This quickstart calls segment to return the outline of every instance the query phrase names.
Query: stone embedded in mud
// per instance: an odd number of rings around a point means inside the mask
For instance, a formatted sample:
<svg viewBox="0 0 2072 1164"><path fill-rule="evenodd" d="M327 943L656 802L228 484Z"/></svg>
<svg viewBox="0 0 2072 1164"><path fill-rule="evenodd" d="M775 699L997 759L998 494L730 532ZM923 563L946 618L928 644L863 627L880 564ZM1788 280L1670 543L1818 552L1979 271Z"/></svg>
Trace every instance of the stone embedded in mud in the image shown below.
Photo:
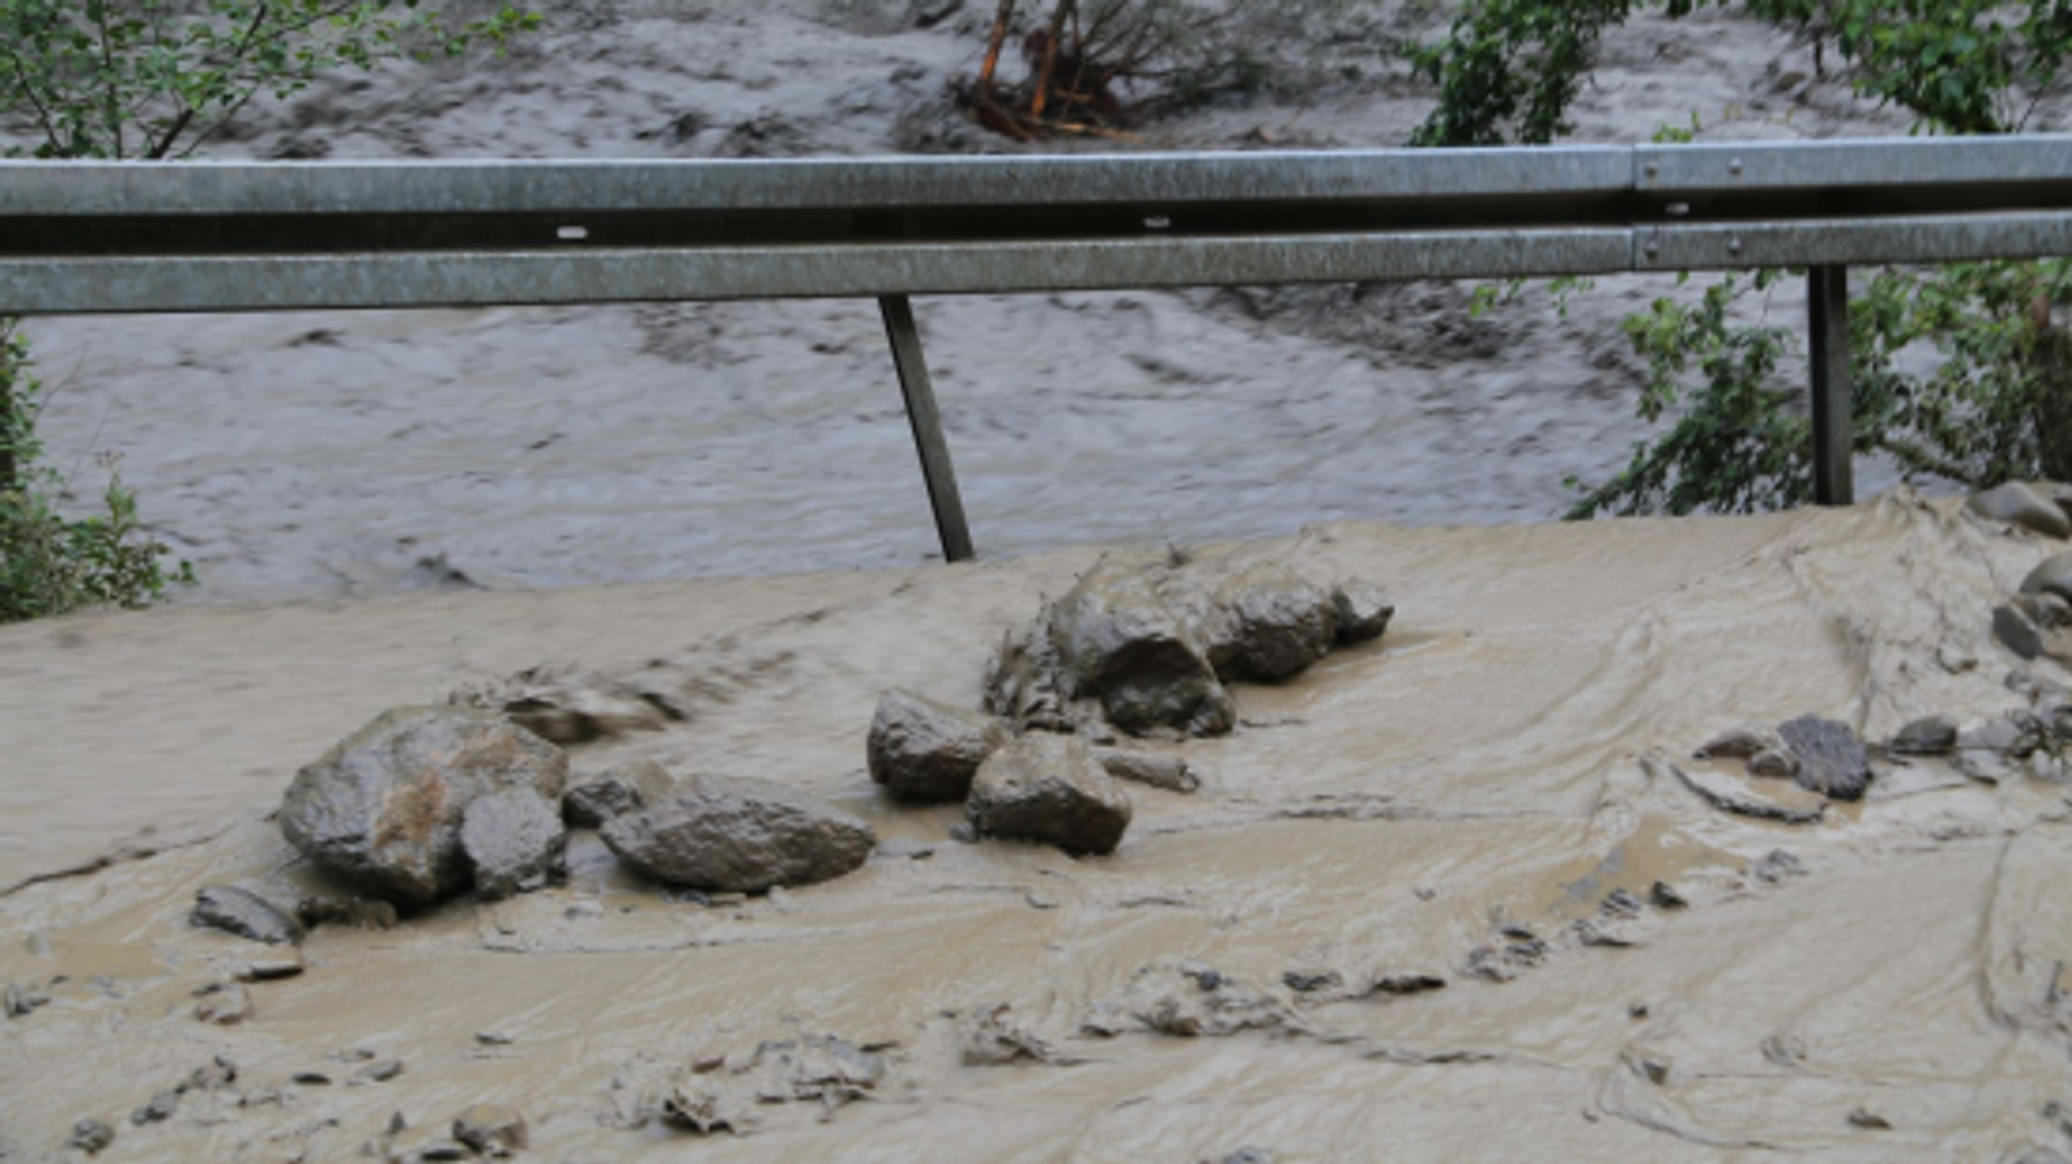
<svg viewBox="0 0 2072 1164"><path fill-rule="evenodd" d="M218 1025L235 1025L251 1017L253 1010L250 994L243 985L235 982L221 982L204 988L200 1002L196 1006L194 1014L202 1022Z"/></svg>
<svg viewBox="0 0 2072 1164"><path fill-rule="evenodd" d="M1909 755L1939 755L1953 751L1958 744L1959 728L1957 720L1950 715L1933 715L1914 720L1902 727L1889 744L1888 749L1891 753Z"/></svg>
<svg viewBox="0 0 2072 1164"><path fill-rule="evenodd" d="M466 1109L454 1120L451 1137L484 1156L506 1157L528 1145L528 1127L523 1115L511 1108L493 1104L476 1104Z"/></svg>
<svg viewBox="0 0 2072 1164"><path fill-rule="evenodd" d="M105 1122L97 1119L82 1119L76 1123L66 1146L94 1156L114 1143L116 1135L115 1129Z"/></svg>
<svg viewBox="0 0 2072 1164"><path fill-rule="evenodd" d="M284 835L314 863L378 895L412 905L427 905L468 889L473 869L460 839L466 807L479 796L502 791L525 791L551 805L557 804L566 780L568 762L561 749L492 712L464 708L416 707L388 710L295 775L279 813Z"/></svg>
<svg viewBox="0 0 2072 1164"><path fill-rule="evenodd" d="M758 892L774 887L813 883L841 876L862 865L876 846L876 835L867 823L788 786L766 780L698 774L683 780L665 800L606 822L600 834L608 846L629 865L660 882L704 890Z"/></svg>
<svg viewBox="0 0 2072 1164"><path fill-rule="evenodd" d="M1809 714L1780 725L1779 733L1801 762L1797 780L1800 786L1838 800L1851 801L1861 799L1871 777L1866 751L1853 730L1843 723L1819 718Z"/></svg>
<svg viewBox="0 0 2072 1164"><path fill-rule="evenodd" d="M1337 642L1343 645L1353 645L1382 637L1395 613L1395 607L1381 587L1355 579L1336 585L1330 594L1334 611Z"/></svg>
<svg viewBox="0 0 2072 1164"><path fill-rule="evenodd" d="M302 941L303 929L295 919L256 894L233 886L206 886L197 892L195 905L191 918L192 924L219 929L251 940L272 944L292 944Z"/></svg>
<svg viewBox="0 0 2072 1164"><path fill-rule="evenodd" d="M1097 747L1092 750L1096 761L1112 776L1183 794L1191 794L1199 790L1200 780L1189 768L1184 757L1174 754L1162 754L1108 747Z"/></svg>
<svg viewBox="0 0 2072 1164"><path fill-rule="evenodd" d="M1053 843L1069 851L1102 854L1114 851L1131 821L1132 805L1126 794L1094 759L1090 748L1078 738L1038 733L1018 738L985 761L973 783L966 808L969 820L979 834Z"/></svg>
<svg viewBox="0 0 2072 1164"><path fill-rule="evenodd" d="M462 812L461 847L472 865L475 889L487 901L541 889L561 875L567 836L560 812L553 802L525 789L512 789L475 797Z"/></svg>
<svg viewBox="0 0 2072 1164"><path fill-rule="evenodd" d="M1993 613L1993 629L1995 637L2018 656L2026 660L2036 659L2044 653L2044 644L2041 630L2022 610L2012 603L1997 606Z"/></svg>
<svg viewBox="0 0 2072 1164"><path fill-rule="evenodd" d="M636 760L612 769L597 777L569 786L562 798L562 817L569 827L597 829L613 817L642 808L666 796L674 782L662 765L650 760Z"/></svg>
<svg viewBox="0 0 2072 1164"><path fill-rule="evenodd" d="M1983 517L2016 525L2059 539L2072 538L2072 519L2068 519L2065 510L2031 484L2022 482L2008 482L1995 488L1974 494L1967 501L1966 508Z"/></svg>
<svg viewBox="0 0 2072 1164"><path fill-rule="evenodd" d="M1270 682L1291 678L1327 655L1336 638L1337 616L1332 597L1283 565L1265 563L1251 566L1224 580L1215 590L1209 626L1208 656L1220 680L1246 679Z"/></svg>
<svg viewBox="0 0 2072 1164"><path fill-rule="evenodd" d="M1003 723L984 713L960 709L905 690L893 690L880 699L867 739L867 759L871 779L897 796L921 801L951 801L964 799L981 763L1008 739Z"/></svg>
<svg viewBox="0 0 2072 1164"><path fill-rule="evenodd" d="M2019 591L2024 594L2053 594L2072 602L2072 553L2061 553L2046 559L2032 570L2020 584Z"/></svg>
<svg viewBox="0 0 2072 1164"><path fill-rule="evenodd" d="M1774 731L1754 726L1741 726L1724 732L1709 740L1694 752L1694 759L1705 760L1723 758L1749 760L1764 752L1784 748L1783 740Z"/></svg>
<svg viewBox="0 0 2072 1164"><path fill-rule="evenodd" d="M1109 722L1134 735L1164 729L1202 736L1227 733L1235 723L1235 704L1218 679L1196 629L1176 616L1145 572L1104 563L1088 571L1069 592L1046 611L1043 628L1061 669L1061 689L1068 699L1098 699Z"/></svg>

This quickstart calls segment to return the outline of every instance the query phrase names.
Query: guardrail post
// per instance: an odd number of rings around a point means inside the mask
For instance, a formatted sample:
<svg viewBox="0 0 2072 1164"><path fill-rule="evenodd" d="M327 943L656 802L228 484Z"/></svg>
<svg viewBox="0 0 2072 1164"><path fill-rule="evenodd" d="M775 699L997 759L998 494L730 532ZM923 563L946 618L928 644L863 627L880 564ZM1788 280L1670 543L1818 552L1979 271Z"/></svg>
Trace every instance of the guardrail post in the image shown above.
<svg viewBox="0 0 2072 1164"><path fill-rule="evenodd" d="M1815 504L1827 506L1853 505L1851 389L1846 265L1812 266L1808 278L1809 332L1814 491Z"/></svg>
<svg viewBox="0 0 2072 1164"><path fill-rule="evenodd" d="M946 560L952 563L976 558L910 302L906 295L886 295L878 299Z"/></svg>

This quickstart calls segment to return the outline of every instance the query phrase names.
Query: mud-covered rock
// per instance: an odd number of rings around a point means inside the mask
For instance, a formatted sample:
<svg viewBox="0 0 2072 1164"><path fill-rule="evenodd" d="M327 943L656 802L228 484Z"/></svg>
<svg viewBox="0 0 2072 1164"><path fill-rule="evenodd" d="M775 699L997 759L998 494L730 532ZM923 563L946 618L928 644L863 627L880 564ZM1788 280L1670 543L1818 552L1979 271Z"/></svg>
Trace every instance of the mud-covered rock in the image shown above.
<svg viewBox="0 0 2072 1164"><path fill-rule="evenodd" d="M1223 580L1213 593L1213 612L1207 621L1209 660L1219 678L1225 681L1243 679L1270 682L1291 678L1326 656L1336 640L1337 613L1331 596L1282 564L1264 563L1251 566Z"/></svg>
<svg viewBox="0 0 2072 1164"><path fill-rule="evenodd" d="M665 767L651 760L638 760L621 765L593 778L570 785L562 797L562 818L570 828L599 828L607 821L623 813L638 810L667 796L673 782Z"/></svg>
<svg viewBox="0 0 2072 1164"><path fill-rule="evenodd" d="M195 1017L205 1023L217 1025L237 1025L251 1017L253 1009L250 993L243 985L235 982L218 982L205 987L195 1009Z"/></svg>
<svg viewBox="0 0 2072 1164"><path fill-rule="evenodd" d="M116 1136L115 1128L105 1122L97 1119L82 1119L75 1124L71 1137L67 1140L67 1147L92 1155L97 1154L113 1144Z"/></svg>
<svg viewBox="0 0 2072 1164"><path fill-rule="evenodd" d="M1190 735L1216 735L1229 731L1235 720L1234 703L1215 674L1198 631L1173 612L1145 572L1104 563L1087 572L1071 590L1048 609L1043 627L1060 669L1061 689L1067 698L1098 700L1109 722L1133 735L1166 728Z"/></svg>
<svg viewBox="0 0 2072 1164"><path fill-rule="evenodd" d="M1336 585L1331 592L1336 638L1341 645L1353 645L1382 637L1395 613L1395 607L1381 587L1355 579Z"/></svg>
<svg viewBox="0 0 2072 1164"><path fill-rule="evenodd" d="M478 1154L495 1158L508 1156L526 1147L528 1143L528 1125L523 1115L514 1109L497 1104L475 1104L464 1110L454 1121L451 1132L452 1138L472 1149Z"/></svg>
<svg viewBox="0 0 2072 1164"><path fill-rule="evenodd" d="M1072 852L1107 853L1117 848L1130 822L1133 807L1127 796L1095 759L1090 748L1078 738L1038 733L1018 738L989 757L973 781L966 807L969 820L979 834L1051 843Z"/></svg>
<svg viewBox="0 0 2072 1164"><path fill-rule="evenodd" d="M1973 495L1968 499L1966 508L1988 519L2010 523L2058 539L2072 537L2072 519L2047 495L2030 484L2022 482L2010 482Z"/></svg>
<svg viewBox="0 0 2072 1164"><path fill-rule="evenodd" d="M483 899L494 900L542 888L561 876L567 836L561 814L554 802L528 789L507 789L474 798L462 813L461 845L472 867L473 884Z"/></svg>
<svg viewBox="0 0 2072 1164"><path fill-rule="evenodd" d="M1933 715L1914 720L1903 726L1888 744L1888 750L1894 754L1911 755L1939 755L1953 751L1957 745L1960 725L1952 715Z"/></svg>
<svg viewBox="0 0 2072 1164"><path fill-rule="evenodd" d="M561 749L490 711L447 707L418 707L389 710L295 775L279 813L283 834L312 862L377 895L414 905L429 904L463 891L472 884L472 864L462 846L461 831L466 809L476 797L499 791L524 791L557 805L567 777L567 759Z"/></svg>
<svg viewBox="0 0 2072 1164"><path fill-rule="evenodd" d="M819 882L846 874L865 863L876 844L875 834L867 823L791 787L767 780L700 774L683 779L665 800L606 822L600 833L608 846L630 866L659 881L703 890L757 892L775 887Z"/></svg>
<svg viewBox="0 0 2072 1164"><path fill-rule="evenodd" d="M951 801L964 799L982 762L1007 740L1008 732L1000 721L981 712L964 710L903 690L893 690L880 699L867 739L868 767L872 780L901 798L924 801Z"/></svg>
<svg viewBox="0 0 2072 1164"><path fill-rule="evenodd" d="M1993 629L1995 637L2004 645L2022 659L2033 660L2044 654L2044 641L2041 628L2019 607L2013 603L2004 603L1993 610Z"/></svg>
<svg viewBox="0 0 2072 1164"><path fill-rule="evenodd" d="M1801 762L1797 780L1800 786L1838 800L1851 801L1861 799L1871 777L1866 751L1853 730L1843 723L1807 714L1779 726L1779 734Z"/></svg>
<svg viewBox="0 0 2072 1164"><path fill-rule="evenodd" d="M1777 733L1768 729L1751 725L1744 725L1722 732L1708 740L1694 752L1694 758L1704 760L1727 758L1749 760L1762 753L1783 748L1785 744Z"/></svg>
<svg viewBox="0 0 2072 1164"><path fill-rule="evenodd" d="M235 886L205 886L197 892L195 906L190 918L193 924L217 929L256 941L272 944L291 944L301 942L304 933L301 925L291 916L255 893Z"/></svg>
<svg viewBox="0 0 2072 1164"><path fill-rule="evenodd" d="M1111 776L1183 794L1191 794L1199 790L1200 780L1190 769L1184 757L1176 754L1157 753L1114 747L1095 747L1092 752L1096 760Z"/></svg>

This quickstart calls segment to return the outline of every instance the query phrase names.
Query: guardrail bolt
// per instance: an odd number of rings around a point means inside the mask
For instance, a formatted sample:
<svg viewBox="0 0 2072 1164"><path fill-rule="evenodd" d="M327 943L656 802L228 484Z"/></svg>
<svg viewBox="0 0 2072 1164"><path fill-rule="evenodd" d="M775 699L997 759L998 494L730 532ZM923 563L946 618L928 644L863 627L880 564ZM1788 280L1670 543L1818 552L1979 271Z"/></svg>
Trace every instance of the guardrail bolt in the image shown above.
<svg viewBox="0 0 2072 1164"><path fill-rule="evenodd" d="M1645 165L1644 170L1645 176L1651 180L1659 176L1660 168L1659 163L1654 162L1650 162Z"/></svg>
<svg viewBox="0 0 2072 1164"><path fill-rule="evenodd" d="M1737 237L1730 239L1728 246L1730 254L1738 256L1742 253L1743 248L1743 244L1741 239Z"/></svg>
<svg viewBox="0 0 2072 1164"><path fill-rule="evenodd" d="M1735 158L1730 161L1728 168L1731 175L1739 177L1743 170L1743 163L1741 159Z"/></svg>

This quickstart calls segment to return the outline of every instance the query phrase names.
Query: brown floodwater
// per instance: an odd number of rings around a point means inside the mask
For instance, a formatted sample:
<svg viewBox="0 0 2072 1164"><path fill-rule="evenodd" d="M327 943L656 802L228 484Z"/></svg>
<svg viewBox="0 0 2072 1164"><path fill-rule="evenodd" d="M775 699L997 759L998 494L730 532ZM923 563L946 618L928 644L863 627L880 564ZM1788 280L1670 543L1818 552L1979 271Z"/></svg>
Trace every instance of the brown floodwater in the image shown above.
<svg viewBox="0 0 2072 1164"><path fill-rule="evenodd" d="M958 813L883 801L864 774L863 739L877 695L892 685L974 703L989 649L1096 558L1096 550L918 571L93 615L0 630L0 980L50 1000L0 1029L0 1158L57 1159L75 1121L98 1117L118 1130L101 1159L353 1159L365 1144L407 1152L479 1101L519 1109L544 1160L1217 1160L1250 1146L1279 1159L2001 1159L2072 1148L2060 1102L2072 1102L2072 836L2065 785L2029 776L1983 785L1924 761L1882 773L1866 801L1793 826L1725 812L1692 791L1685 776L1786 801L1771 783L1686 758L1718 730L1818 712L1880 741L1919 714L1993 718L2021 704L2002 681L2015 660L1989 639L1990 607L2053 547L1902 492L1850 510L1748 518L1450 529L1331 524L1290 540L1211 551L1284 560L1316 578L1366 577L1390 588L1400 613L1384 641L1337 654L1288 685L1240 688L1237 732L1177 746L1204 781L1193 796L1131 786L1137 817L1114 856L1076 860L1050 848L951 840ZM707 907L630 878L592 835L573 841L567 885L495 904L457 901L391 929L318 928L297 977L251 983L244 1023L200 1023L194 994L269 951L187 922L199 886L235 882L282 900L325 888L266 819L294 770L379 711L544 663L608 677L665 667L703 692L686 723L572 750L579 773L635 756L789 782L842 803L902 842L843 880ZM886 1072L856 1103L750 1102L753 1128L701 1138L640 1117L682 1082L734 1086L764 1042L825 1036L877 1051ZM231 1089L185 1094L170 1119L133 1126L128 1114L220 1054L238 1065ZM966 1061L971 1030L988 1022L1032 1051L1003 1065ZM1337 978L1307 994L1285 984L1290 970ZM1156 1018L1205 1015L1198 1036ZM392 1059L400 1076L357 1078Z"/></svg>

